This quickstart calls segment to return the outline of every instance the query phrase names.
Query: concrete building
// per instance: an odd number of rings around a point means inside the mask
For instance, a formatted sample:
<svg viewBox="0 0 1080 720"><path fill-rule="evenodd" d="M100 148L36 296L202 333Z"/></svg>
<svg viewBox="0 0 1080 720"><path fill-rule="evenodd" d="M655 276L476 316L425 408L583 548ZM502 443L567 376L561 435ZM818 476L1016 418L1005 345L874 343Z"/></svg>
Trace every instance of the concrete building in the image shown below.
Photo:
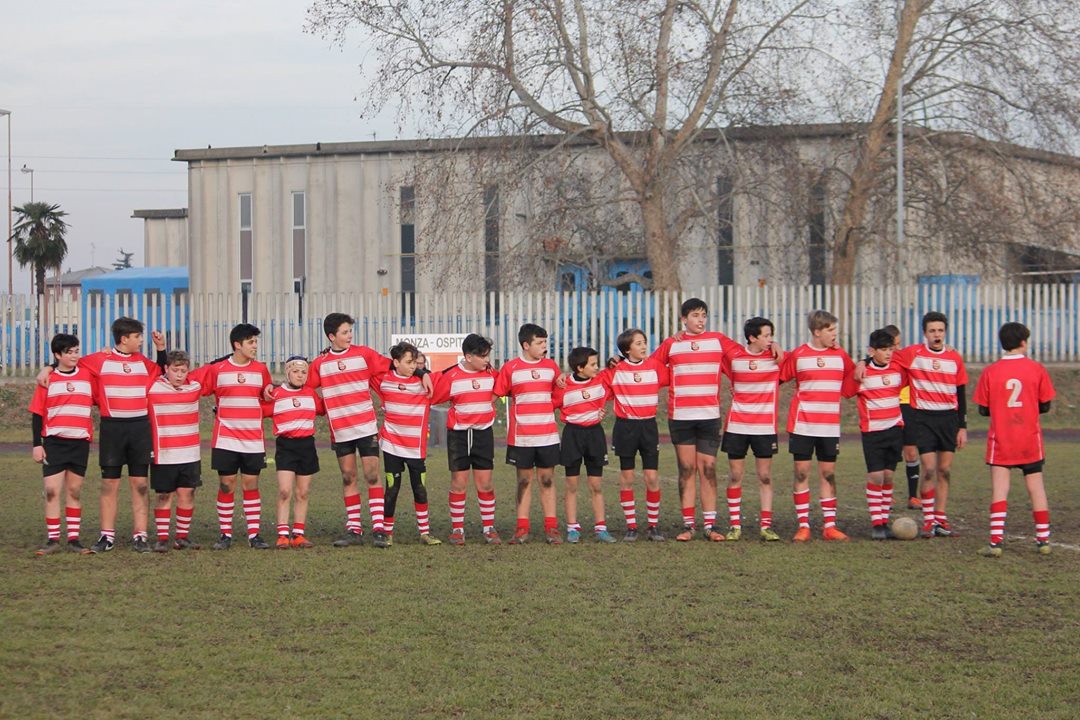
<svg viewBox="0 0 1080 720"><path fill-rule="evenodd" d="M602 217L591 200L625 194L626 186L601 149L559 138L537 137L515 145L507 138L333 143L177 150L174 159L189 165L189 209L134 212L145 221L147 265L189 265L192 293L559 289L594 284L622 273L648 274L635 205L614 202ZM1026 272L1068 272L1080 253L1080 159L1017 147L973 142L964 137L924 132L912 129L906 156L907 234L903 244L896 243L892 180L886 171L873 198L864 232L870 241L859 257L857 281L870 284L911 283L926 275L970 275L996 280ZM845 173L853 165L860 125L816 125L741 129L701 134L690 168L706 210L682 235L678 261L682 286L828 283L830 236L846 195ZM567 210L552 206L550 187L578 176L576 220L567 221Z"/></svg>

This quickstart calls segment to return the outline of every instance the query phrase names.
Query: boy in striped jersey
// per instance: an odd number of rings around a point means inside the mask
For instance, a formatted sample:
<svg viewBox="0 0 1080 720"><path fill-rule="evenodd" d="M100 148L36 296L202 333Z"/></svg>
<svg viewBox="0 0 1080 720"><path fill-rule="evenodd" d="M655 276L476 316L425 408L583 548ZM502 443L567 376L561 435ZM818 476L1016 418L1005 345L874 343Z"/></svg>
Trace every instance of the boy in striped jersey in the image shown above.
<svg viewBox="0 0 1080 720"><path fill-rule="evenodd" d="M404 474L407 467L413 494L417 525L421 543L427 545L440 545L441 541L430 534L429 511L426 483L426 462L427 436L430 399L421 377L415 375L417 348L408 342L401 342L390 349L391 369L374 377L372 388L382 402L384 417L380 437L386 485L385 492L385 516L382 524L373 527L373 544L378 548L392 547L396 505Z"/></svg>
<svg viewBox="0 0 1080 720"><path fill-rule="evenodd" d="M910 388L906 383L901 389L899 398L901 406L901 413L904 421L903 438L903 454L902 458L905 464L905 473L907 481L908 493L907 509L921 509L921 500L919 496L920 468L919 456L914 434L915 428L912 409L910 403ZM899 350L902 346L900 329L895 325L890 324L882 328L894 338L893 350ZM856 380L861 379L858 368L867 364L866 358L857 364Z"/></svg>
<svg viewBox="0 0 1080 720"><path fill-rule="evenodd" d="M849 538L836 527L836 489L835 468L839 450L842 394L855 366L847 353L837 345L837 318L825 310L814 310L808 316L808 327L812 336L810 341L787 354L781 364L780 382L795 380L796 386L788 416L789 450L794 458L794 485L793 496L799 527L792 540L796 542L808 542L811 538L809 515L810 500L809 481L811 463L816 454L820 492L820 501L824 522L822 538L828 541L845 541Z"/></svg>
<svg viewBox="0 0 1080 720"><path fill-rule="evenodd" d="M721 450L728 455L730 476L727 492L727 501L730 528L725 539L733 541L741 540L741 511L742 483L745 473L745 459L749 451L753 450L760 497L760 538L765 541L777 541L781 538L772 528L772 505L773 495L771 470L772 460L777 451L777 434L779 366L772 352L774 326L770 319L755 317L746 321L744 327L745 347L737 346L724 353L722 370L732 383L732 399L723 434Z"/></svg>
<svg viewBox="0 0 1080 720"><path fill-rule="evenodd" d="M656 419L660 388L669 384L667 365L649 356L647 337L639 328L622 331L616 341L622 358L603 372L614 399L615 418L612 436L612 448L620 463L620 500L626 523L624 541L631 542L638 539L634 491L635 457L641 455L646 494L647 524L647 538L651 541L665 541L659 529L660 485L658 476L659 440Z"/></svg>
<svg viewBox="0 0 1080 720"><path fill-rule="evenodd" d="M279 489L277 504L277 535L276 548L281 549L314 547L305 534L310 485L313 475L319 471L319 463L314 436L316 415L326 414L322 399L306 383L308 376L308 361L300 356L292 356L285 363L286 382L272 390L272 406L273 432L276 439L275 466ZM291 535L289 522L290 502L294 502Z"/></svg>
<svg viewBox="0 0 1080 720"><path fill-rule="evenodd" d="M1039 417L1049 411L1055 392L1045 367L1027 357L1030 330L1020 323L1010 322L999 328L999 340L1005 353L1002 358L986 368L980 377L974 397L980 415L990 416L990 429L987 437L986 462L991 468L990 544L979 551L983 556L1000 557L1002 553L1011 468L1021 469L1031 502L1037 552L1045 555L1050 553L1050 522L1048 504L1043 481L1044 449Z"/></svg>
<svg viewBox="0 0 1080 720"><path fill-rule="evenodd" d="M872 526L871 536L873 540L886 540L892 537L889 522L893 496L893 478L896 467L902 456L904 437L904 420L901 412L900 393L907 384L907 374L893 359L895 338L886 328L872 331L869 340L870 356L859 381L852 381L845 389L845 396L857 395L862 446L867 470L866 498Z"/></svg>
<svg viewBox="0 0 1080 720"><path fill-rule="evenodd" d="M265 466L265 446L263 426L264 411L263 396L272 389L272 380L268 368L257 359L260 330L249 323L240 323L232 329L229 337L232 355L194 370L189 377L203 385L203 395L215 394L217 405L211 448L211 466L219 475L217 507L221 536L212 548L216 550L227 550L231 547L236 485L239 477L243 495L243 507L250 548L266 550L270 547L260 535L261 499L258 486L259 474Z"/></svg>
<svg viewBox="0 0 1080 720"><path fill-rule="evenodd" d="M607 464L607 442L601 422L608 394L605 379L600 377L599 356L596 350L586 347L573 348L567 359L571 372L563 387L557 388L553 397L553 406L561 411L564 424L561 446L561 460L566 472L565 504L567 528L567 543L577 543L580 538L580 526L577 521L577 496L581 467L584 462L594 516L594 531L597 542L614 543L616 539L607 531L602 485L603 466Z"/></svg>
<svg viewBox="0 0 1080 720"><path fill-rule="evenodd" d="M506 463L517 467L517 527L509 544L523 544L529 539L530 527L529 514L533 478L540 483L540 500L544 516L545 538L549 544L561 544L556 515L556 495L553 481L554 467L560 460L559 436L554 416L552 397L560 371L556 363L547 357L548 331L537 325L528 323L521 326L518 335L521 356L505 363L500 369L493 393L501 397L510 397Z"/></svg>
<svg viewBox="0 0 1080 720"><path fill-rule="evenodd" d="M79 367L80 345L77 336L60 333L51 338L50 347L57 367L47 388L40 385L36 387L30 406L33 441L32 458L43 466L43 476L47 538L45 544L34 553L39 556L57 553L64 547L60 542L60 497L64 493L67 530L67 550L87 555L94 551L83 547L79 539L81 516L81 490L87 467L92 431L91 407L95 396L95 379L87 369Z"/></svg>
<svg viewBox="0 0 1080 720"><path fill-rule="evenodd" d="M160 374L164 359L164 335L155 331L152 335L158 358L156 365L142 354L144 326L138 320L120 316L110 326L115 346L81 358L78 365L88 370L95 381L95 400L100 412L99 462L101 469L102 482L100 500L101 538L90 548L96 552L112 551L115 541L115 526L120 481L124 466L128 468L133 520L132 550L142 553L151 551L147 541L148 477L152 446L147 407L147 388ZM52 367L46 367L38 376L39 385L47 385Z"/></svg>
<svg viewBox="0 0 1080 720"><path fill-rule="evenodd" d="M708 308L705 302L697 298L690 298L680 307L680 318L684 329L676 336L666 339L652 356L670 369L670 386L668 392L669 431L675 448L679 469L679 482L684 529L675 540L686 542L694 537L697 487L700 479L705 538L712 541L723 541L726 537L715 527L717 499L716 455L720 445L721 412L719 395L722 360L725 352L739 346L720 332L706 332Z"/></svg>
<svg viewBox="0 0 1080 720"><path fill-rule="evenodd" d="M157 495L154 511L157 540L153 547L154 552L164 553L168 551L173 498L176 497L176 530L175 549L200 549L199 545L190 540L195 488L201 486L201 454L199 428L199 401L203 393L202 384L189 378L190 359L186 351L174 350L167 354L164 375L152 382L147 392L153 447L149 484Z"/></svg>
<svg viewBox="0 0 1080 720"><path fill-rule="evenodd" d="M491 340L476 334L470 334L463 340L461 350L463 357L458 364L437 374L431 404L451 403L447 419L447 454L450 472L449 507L452 530L449 539L450 544L458 546L465 544L464 519L467 487L471 470L480 510L484 541L489 544L500 544L501 540L495 528L495 497L492 475L494 464L494 446L493 425L495 418L494 387L497 374L490 366Z"/></svg>
<svg viewBox="0 0 1080 720"><path fill-rule="evenodd" d="M958 352L946 346L947 318L942 312L930 311L923 316L922 325L925 342L899 351L893 357L910 374L911 400L915 424L915 437L923 469L921 498L924 521L922 536L927 539L936 536L948 537L954 534L947 517L946 510L954 453L967 444L966 417L966 386L968 379L963 360Z"/></svg>
<svg viewBox="0 0 1080 720"><path fill-rule="evenodd" d="M374 374L388 372L391 360L368 347L353 344L355 319L344 313L330 313L323 320L323 330L330 343L328 350L313 360L310 366L307 383L310 388L321 388L322 398L326 406L331 435L331 442L341 470L346 521L344 534L333 543L333 547L348 547L362 543L362 502L359 485L357 461L358 455L367 489L369 509L373 526L383 526L384 490L380 483L378 429L375 411L370 392L370 383Z"/></svg>

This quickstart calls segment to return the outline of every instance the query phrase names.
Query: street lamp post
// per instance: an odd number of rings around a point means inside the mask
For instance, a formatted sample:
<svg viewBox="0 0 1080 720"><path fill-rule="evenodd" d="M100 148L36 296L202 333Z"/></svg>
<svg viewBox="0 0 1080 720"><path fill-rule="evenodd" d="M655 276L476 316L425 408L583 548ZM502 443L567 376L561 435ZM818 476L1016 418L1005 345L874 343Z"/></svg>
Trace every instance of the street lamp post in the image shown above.
<svg viewBox="0 0 1080 720"><path fill-rule="evenodd" d="M30 201L34 203L34 169L29 167L24 163L20 171L21 173L30 175Z"/></svg>
<svg viewBox="0 0 1080 720"><path fill-rule="evenodd" d="M13 296L13 254L12 237L13 233L12 216L12 196L11 147L11 111L0 109L0 115L7 116L7 162L8 196L7 206L8 224L7 242L8 246L8 294Z"/></svg>

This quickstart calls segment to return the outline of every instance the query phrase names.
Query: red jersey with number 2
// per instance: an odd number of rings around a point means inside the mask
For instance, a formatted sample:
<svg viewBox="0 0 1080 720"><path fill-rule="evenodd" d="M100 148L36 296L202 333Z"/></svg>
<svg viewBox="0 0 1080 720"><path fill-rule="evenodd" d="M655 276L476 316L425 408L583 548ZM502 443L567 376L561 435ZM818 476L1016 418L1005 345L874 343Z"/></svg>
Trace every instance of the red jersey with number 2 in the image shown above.
<svg viewBox="0 0 1080 720"><path fill-rule="evenodd" d="M1023 355L1007 355L985 368L976 387L974 403L990 409L990 427L987 438L986 464L1008 466L1029 464L1045 459L1038 404L1051 401L1056 394L1046 369L1039 363Z"/></svg>

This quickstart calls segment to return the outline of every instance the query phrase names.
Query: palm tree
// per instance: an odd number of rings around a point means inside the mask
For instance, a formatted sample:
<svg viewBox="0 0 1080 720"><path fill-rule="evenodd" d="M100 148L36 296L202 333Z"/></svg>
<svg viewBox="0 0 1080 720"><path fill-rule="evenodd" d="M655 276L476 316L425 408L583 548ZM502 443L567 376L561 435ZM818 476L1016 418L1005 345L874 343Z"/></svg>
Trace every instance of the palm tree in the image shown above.
<svg viewBox="0 0 1080 720"><path fill-rule="evenodd" d="M13 228L14 256L21 268L31 264L34 273L36 293L41 294L45 292L45 277L47 269L60 267L68 251L65 235L69 226L63 219L68 213L59 209L59 205L53 205L43 202L29 202L14 208L17 215L17 221Z"/></svg>

